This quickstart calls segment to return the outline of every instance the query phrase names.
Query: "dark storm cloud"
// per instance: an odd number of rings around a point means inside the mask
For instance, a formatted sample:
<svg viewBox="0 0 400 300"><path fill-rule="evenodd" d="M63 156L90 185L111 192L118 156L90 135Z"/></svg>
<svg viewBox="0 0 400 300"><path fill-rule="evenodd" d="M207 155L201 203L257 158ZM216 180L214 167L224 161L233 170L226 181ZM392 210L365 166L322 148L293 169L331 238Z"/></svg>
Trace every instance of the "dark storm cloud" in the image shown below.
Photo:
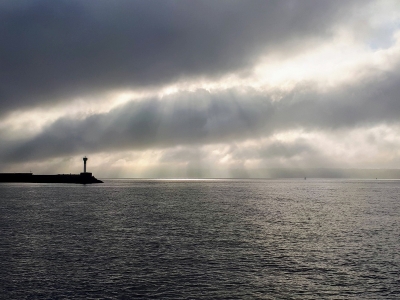
<svg viewBox="0 0 400 300"><path fill-rule="evenodd" d="M345 19L358 2L365 5L365 1L350 1L345 2L310 0L267 1L263 0L242 1L237 0L169 1L89 1L59 0L16 1L12 0L0 3L0 114L20 107L44 104L115 88L140 87L168 83L180 78L188 78L194 76L212 76L244 68L262 53L273 51L292 51L307 46L307 40L327 37L334 23Z"/></svg>
<svg viewBox="0 0 400 300"><path fill-rule="evenodd" d="M275 132L301 128L309 130L346 130L358 127L395 123L399 123L400 105L398 98L400 91L400 76L392 74L388 75L381 74L360 82L356 85L348 86L322 93L315 90L308 86L300 86L279 101L274 101L266 94L252 90L240 91L234 89L211 93L204 90L174 94L160 100L153 98L127 104L108 113L94 115L82 120L63 118L48 126L43 132L29 140L10 146L8 150L3 149L2 154L3 161L19 161L39 159L89 152L116 151L131 149L165 148L180 145L202 145L214 143L232 143L250 138L266 137ZM284 156L290 156L293 151L308 151L312 149L300 148L283 150L276 146L269 149L267 154L274 155L281 151Z"/></svg>

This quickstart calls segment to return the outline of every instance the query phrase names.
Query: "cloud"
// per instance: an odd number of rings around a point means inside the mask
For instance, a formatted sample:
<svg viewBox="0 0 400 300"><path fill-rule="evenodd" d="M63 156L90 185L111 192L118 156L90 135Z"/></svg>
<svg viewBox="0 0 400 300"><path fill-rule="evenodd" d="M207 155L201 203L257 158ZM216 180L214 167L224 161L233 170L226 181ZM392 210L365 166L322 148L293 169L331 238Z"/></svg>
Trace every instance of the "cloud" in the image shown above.
<svg viewBox="0 0 400 300"><path fill-rule="evenodd" d="M364 6L366 1L346 1L346 5L337 2L308 0L300 2L294 0L284 1L183 1L59 1L40 0L36 1L2 1L0 13L3 28L0 32L0 114L26 106L49 105L57 101L68 101L72 98L126 87L139 89L148 86L156 86L174 82L181 78L205 77L212 78L231 72L242 71L251 66L258 57L267 53L283 54L307 48L311 44L330 37L335 26L347 18L361 2Z"/></svg>
<svg viewBox="0 0 400 300"><path fill-rule="evenodd" d="M382 167L400 166L399 140L400 90L400 12L396 1L348 1L344 3L312 0L298 1L171 1L59 1L40 0L36 1L1 1L0 6L0 44L0 170L37 167L44 172L80 167L81 161L73 157L90 154L93 171L109 166L107 176L193 177L266 176L264 171L257 173L256 168L307 167Z"/></svg>
<svg viewBox="0 0 400 300"><path fill-rule="evenodd" d="M278 101L266 92L249 88L243 90L235 88L215 91L197 90L193 92L181 92L172 94L161 99L153 97L127 103L106 113L92 115L83 119L61 118L51 124L36 136L15 142L8 150L3 150L3 156L6 161L26 161L73 154L102 152L106 151L139 150L151 148L159 149L173 147L179 145L204 145L216 143L233 143L250 139L267 137L273 134L290 130L299 129L310 131L338 131L343 133L358 127L371 127L383 124L399 124L400 104L398 100L400 78L399 74L378 71L357 84L347 85L327 91L322 91L310 85L301 84L287 93ZM272 156L279 152L282 155L290 155L290 149L282 149L277 145L267 151L268 155Z"/></svg>

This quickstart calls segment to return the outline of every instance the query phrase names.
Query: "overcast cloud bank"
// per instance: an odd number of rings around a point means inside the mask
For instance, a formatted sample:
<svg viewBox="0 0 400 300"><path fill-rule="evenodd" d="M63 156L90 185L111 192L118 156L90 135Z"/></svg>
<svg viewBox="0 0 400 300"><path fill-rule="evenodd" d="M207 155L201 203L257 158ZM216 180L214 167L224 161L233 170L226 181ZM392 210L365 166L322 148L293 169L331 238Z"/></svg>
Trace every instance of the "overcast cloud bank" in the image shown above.
<svg viewBox="0 0 400 300"><path fill-rule="evenodd" d="M0 18L4 24L0 33L0 107L0 171L23 171L33 167L35 173L46 171L76 172L81 155L90 155L92 166L102 176L172 177L171 168L192 177L225 176L256 177L259 168L400 168L400 99L400 8L396 1L348 1L344 4L332 1L303 1L114 1L3 1L0 5Z"/></svg>

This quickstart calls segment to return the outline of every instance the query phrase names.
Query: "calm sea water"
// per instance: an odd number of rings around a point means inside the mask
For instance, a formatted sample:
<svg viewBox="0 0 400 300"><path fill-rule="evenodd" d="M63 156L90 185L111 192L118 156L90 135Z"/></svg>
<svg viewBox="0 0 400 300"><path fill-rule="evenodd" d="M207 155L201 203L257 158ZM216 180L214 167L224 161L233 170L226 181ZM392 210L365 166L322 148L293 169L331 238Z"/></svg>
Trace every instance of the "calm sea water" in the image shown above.
<svg viewBox="0 0 400 300"><path fill-rule="evenodd" d="M107 180L102 185L27 184L0 184L0 299L284 299L400 299L400 181L314 180L204 180L200 181L122 180Z"/></svg>

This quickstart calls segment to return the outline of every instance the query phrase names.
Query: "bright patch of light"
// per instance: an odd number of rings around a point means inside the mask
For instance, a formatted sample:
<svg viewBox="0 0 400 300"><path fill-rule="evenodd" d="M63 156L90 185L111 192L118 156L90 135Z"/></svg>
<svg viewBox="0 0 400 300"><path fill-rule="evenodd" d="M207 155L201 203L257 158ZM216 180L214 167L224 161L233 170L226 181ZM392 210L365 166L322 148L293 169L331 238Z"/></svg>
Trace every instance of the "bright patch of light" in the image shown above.
<svg viewBox="0 0 400 300"><path fill-rule="evenodd" d="M393 48L377 51L373 51L365 45L359 44L347 33L343 32L336 40L329 44L324 45L296 57L281 61L275 61L274 58L267 57L254 69L255 79L255 86L278 87L289 90L295 87L298 83L307 82L321 88L331 88L344 83L350 83L358 80L363 73L359 71L370 67L382 69L388 69L391 67L388 63L386 57L392 53ZM400 48L398 43L392 47Z"/></svg>
<svg viewBox="0 0 400 300"><path fill-rule="evenodd" d="M142 92L136 92L128 91L116 92L114 91L101 96L81 98L72 99L50 107L45 107L14 111L0 121L0 130L7 132L10 139L25 138L39 133L48 125L61 118L66 117L73 119L84 119L92 115L97 114L106 113L117 107L132 101L140 99L144 97L148 97L150 93Z"/></svg>

